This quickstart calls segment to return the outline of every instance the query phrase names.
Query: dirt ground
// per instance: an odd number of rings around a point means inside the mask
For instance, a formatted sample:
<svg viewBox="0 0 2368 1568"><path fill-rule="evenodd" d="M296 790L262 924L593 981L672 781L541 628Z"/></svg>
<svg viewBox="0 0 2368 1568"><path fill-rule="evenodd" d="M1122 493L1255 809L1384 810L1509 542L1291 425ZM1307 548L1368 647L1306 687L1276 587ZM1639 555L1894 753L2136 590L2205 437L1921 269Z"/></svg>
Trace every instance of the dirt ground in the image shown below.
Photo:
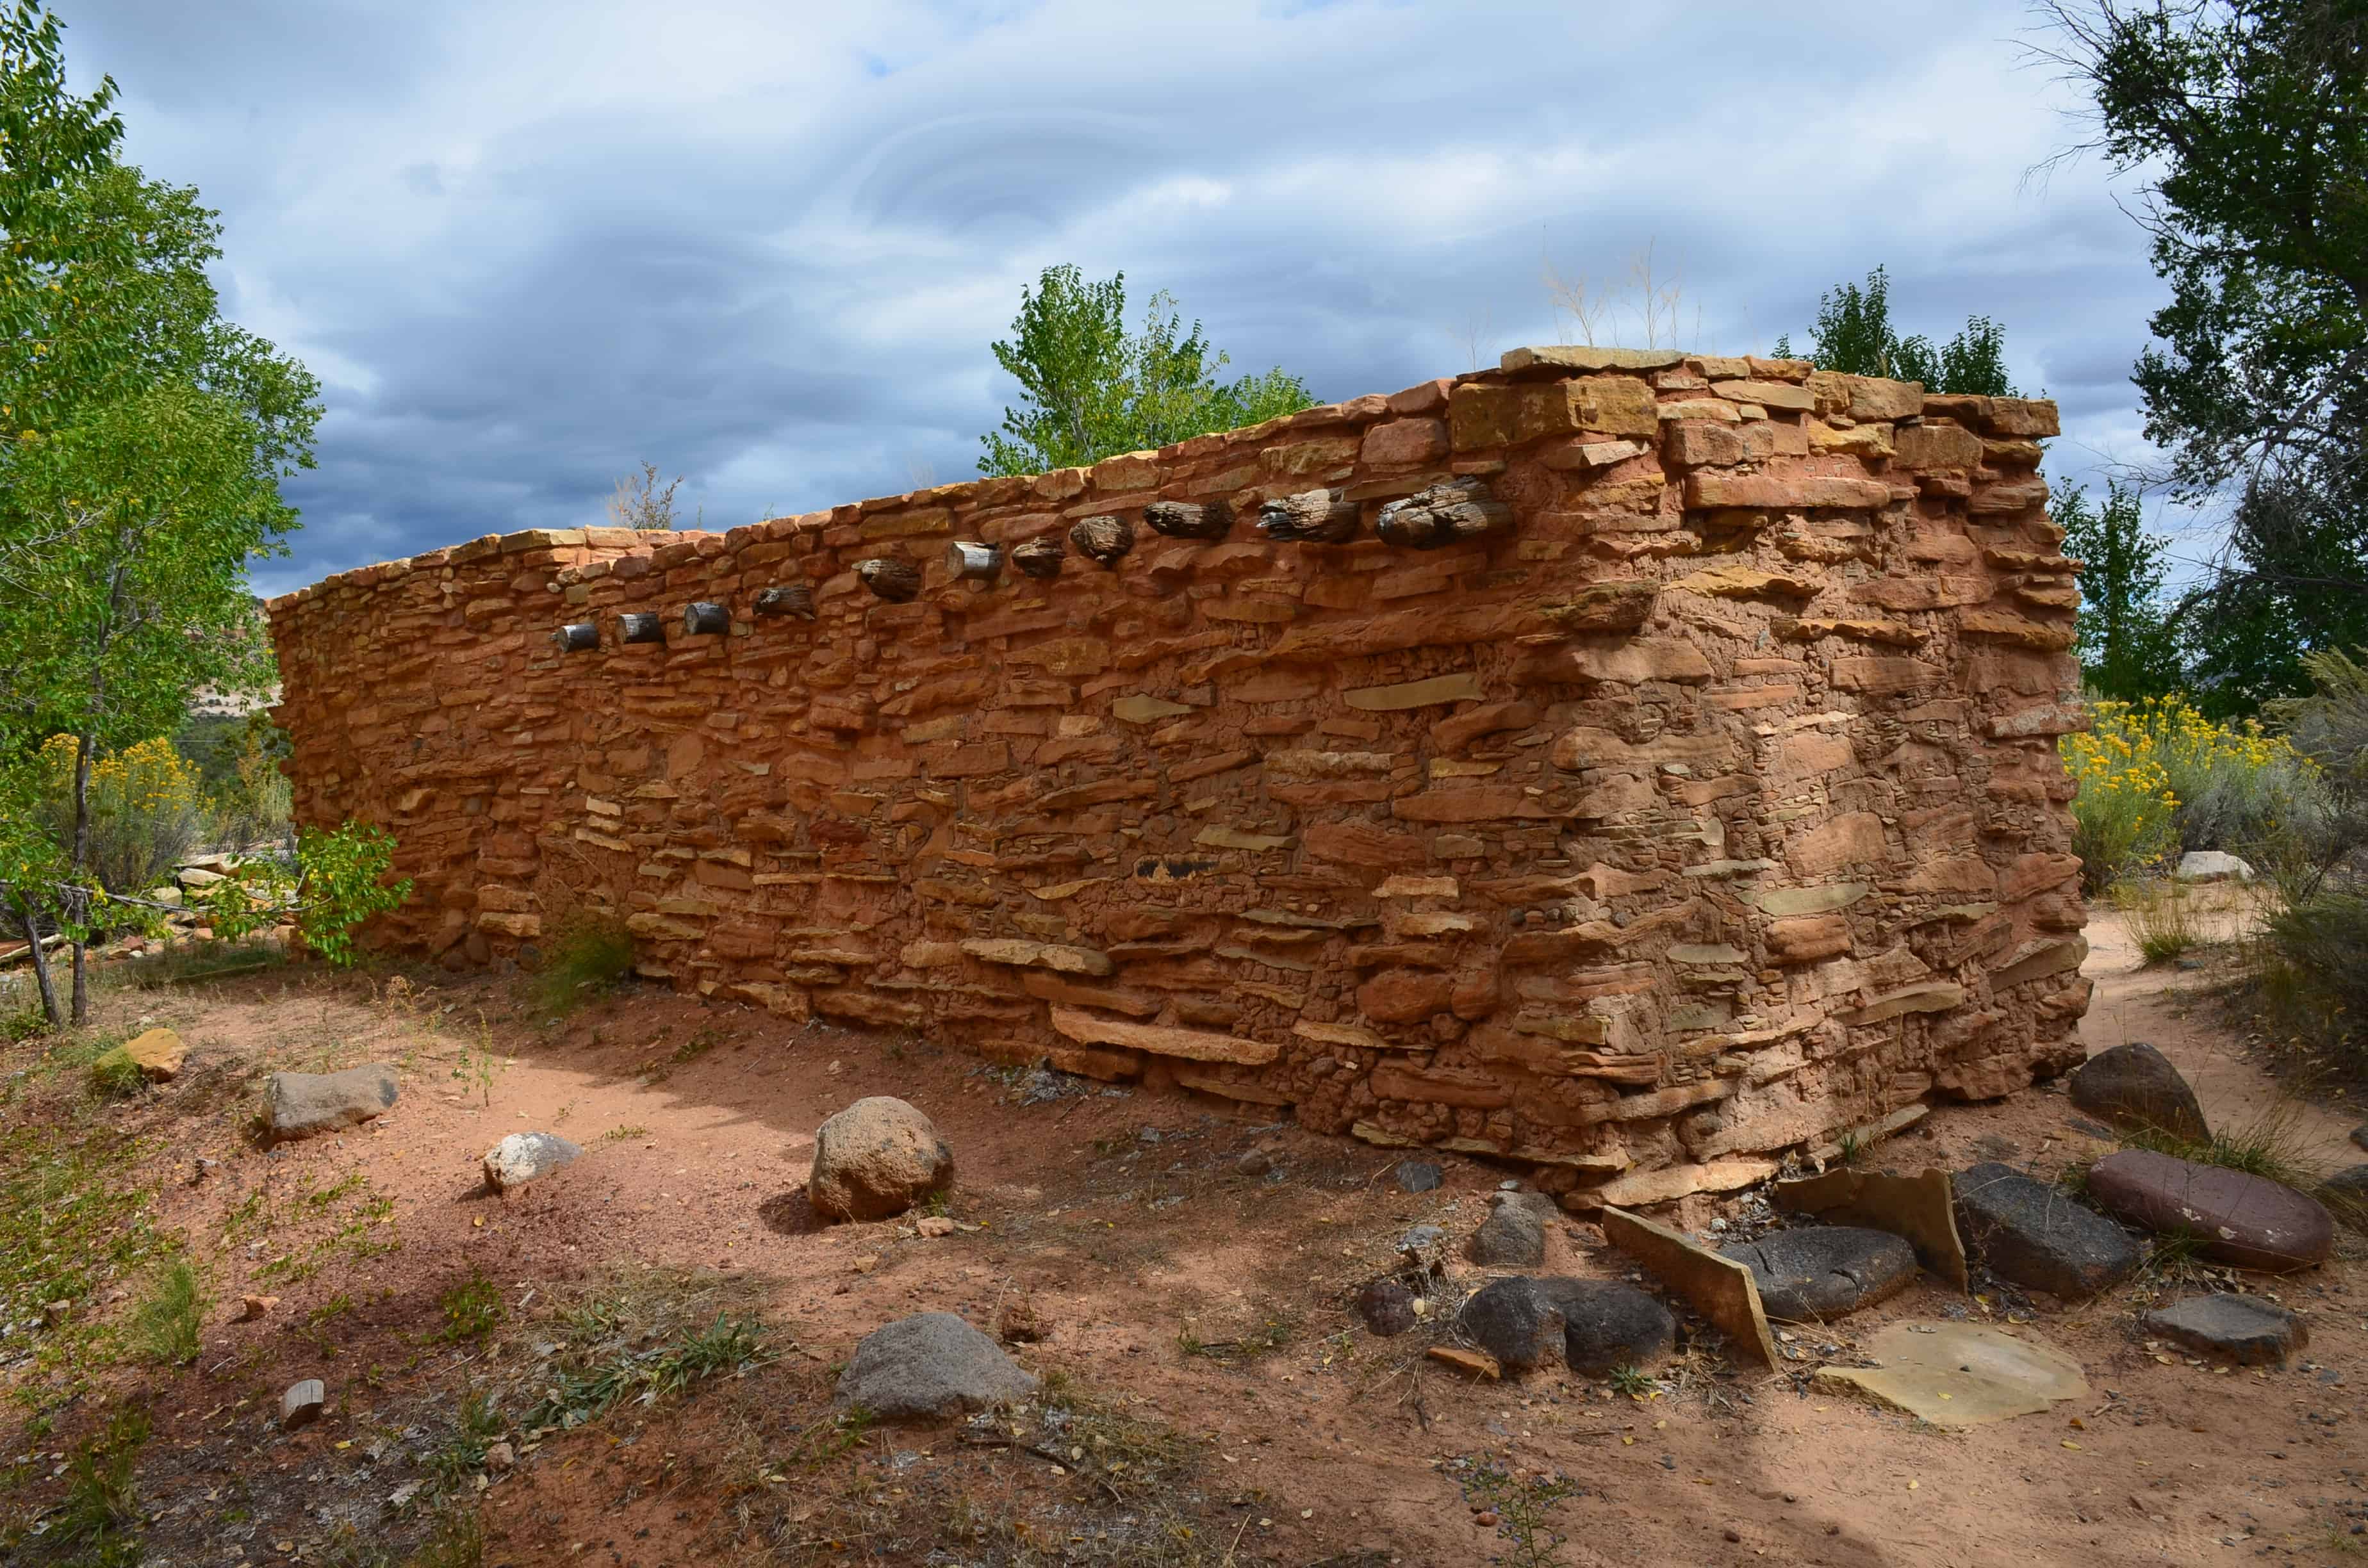
<svg viewBox="0 0 2368 1568"><path fill-rule="evenodd" d="M0 1519L55 1526L74 1449L114 1409L144 1409L154 1429L133 1465L147 1563L598 1563L615 1568L713 1562L1414 1564L2171 1564L2368 1561L2368 1276L2356 1236L2328 1267L2280 1279L2172 1268L2071 1308L1980 1278L1970 1301L1930 1278L1841 1324L1792 1330L1783 1373L1736 1367L1697 1322L1656 1392L1634 1397L1571 1375L1475 1385L1359 1326L1348 1302L1416 1223L1443 1226L1452 1255L1509 1172L1452 1155L1440 1190L1399 1192L1395 1153L1309 1135L1226 1105L996 1068L925 1045L634 991L542 1021L518 976L335 975L309 967L108 996L108 1029L171 1025L192 1047L179 1080L131 1100L98 1102L36 1041L10 1048L1 1122L130 1151L114 1181L154 1191L153 1223L185 1239L212 1299L196 1360L177 1369L112 1359L60 1405L67 1373L25 1348L39 1325L0 1339ZM2045 1340L2082 1363L2092 1398L1987 1427L1952 1433L1815 1388L1808 1374L1899 1319L1971 1316ZM1043 1337L1014 1348L1062 1408L963 1426L861 1430L834 1417L834 1372L871 1329L922 1310L957 1312L985 1327L1032 1312ZM2213 971L2140 968L2115 916L2092 925L2090 1049L2146 1039L2173 1055L2222 1121L2277 1114L2328 1169L2368 1158L2344 1140L2359 1111L2294 1101L2264 1074L2202 994ZM849 1100L879 1093L921 1106L958 1154L952 1234L922 1236L912 1221L818 1227L802 1195L816 1123ZM766 1358L564 1430L529 1429L525 1414L603 1301L611 1339L655 1346L633 1324L704 1327L718 1312L762 1316ZM2112 1148L2055 1089L1997 1106L1946 1108L1862 1159L1902 1171L1999 1157L2051 1175ZM2236 1278L2306 1316L2311 1346L2285 1370L2227 1369L2146 1341L2139 1312ZM262 1072L398 1062L401 1103L363 1130L264 1152L249 1132ZM478 1158L502 1133L548 1130L586 1145L584 1160L503 1198L482 1189ZM1577 1218L1551 1226L1551 1269L1626 1278L1632 1267ZM306 1429L278 1431L279 1391L307 1376L326 1383L327 1415ZM1489 1493L1475 1465L1572 1483L1558 1503ZM453 1292L479 1280L501 1320L481 1335L451 1333ZM120 1319L142 1280L121 1277L72 1311ZM12 1538L25 1562L80 1561L44 1531ZM1696 1230L1738 1207L1691 1199L1675 1217ZM279 1298L262 1318L237 1322L244 1294ZM483 1452L498 1435L517 1455L506 1471Z"/></svg>

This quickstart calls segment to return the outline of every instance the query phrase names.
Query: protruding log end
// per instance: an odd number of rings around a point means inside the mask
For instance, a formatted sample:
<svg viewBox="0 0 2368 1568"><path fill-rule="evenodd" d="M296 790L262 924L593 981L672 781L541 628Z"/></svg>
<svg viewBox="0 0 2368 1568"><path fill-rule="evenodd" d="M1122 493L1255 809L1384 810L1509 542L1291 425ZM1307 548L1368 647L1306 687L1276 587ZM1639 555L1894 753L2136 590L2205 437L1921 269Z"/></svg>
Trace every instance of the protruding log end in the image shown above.
<svg viewBox="0 0 2368 1568"><path fill-rule="evenodd" d="M1492 495L1486 479L1467 477L1435 484L1409 497L1383 506L1376 521L1376 532L1385 542L1405 548L1429 550L1471 541L1510 530L1514 524L1510 508Z"/></svg>
<svg viewBox="0 0 2368 1568"><path fill-rule="evenodd" d="M983 542L957 540L949 543L944 560L948 574L954 580L971 580L992 581L999 573L1004 554L999 547Z"/></svg>
<svg viewBox="0 0 2368 1568"><path fill-rule="evenodd" d="M1066 551L1058 537L1045 536L1019 544L1010 552L1011 562L1023 574L1033 578L1047 579L1058 576L1062 570Z"/></svg>
<svg viewBox="0 0 2368 1568"><path fill-rule="evenodd" d="M893 558L875 558L857 563L856 573L861 582L879 598L893 603L907 602L917 597L924 580L920 570L908 562Z"/></svg>
<svg viewBox="0 0 2368 1568"><path fill-rule="evenodd" d="M695 601L686 606L684 619L685 635L721 634L728 632L731 619L729 609L722 604L710 601Z"/></svg>
<svg viewBox="0 0 2368 1568"><path fill-rule="evenodd" d="M1257 527L1268 539L1286 542L1344 543L1356 537L1361 510L1358 503L1344 500L1330 490L1320 489L1268 501L1261 506Z"/></svg>
<svg viewBox="0 0 2368 1568"><path fill-rule="evenodd" d="M815 618L815 608L810 585L803 584L791 584L765 588L756 596L753 606L755 615L765 618L789 617L811 620Z"/></svg>
<svg viewBox="0 0 2368 1568"><path fill-rule="evenodd" d="M1230 529L1234 520L1232 510L1224 502L1195 503L1164 501L1153 503L1144 508L1144 520L1153 530L1167 537L1208 540L1222 540Z"/></svg>
<svg viewBox="0 0 2368 1568"><path fill-rule="evenodd" d="M630 612L620 615L620 642L627 644L661 643L665 642L662 618L658 614L650 612Z"/></svg>
<svg viewBox="0 0 2368 1568"><path fill-rule="evenodd" d="M599 644L598 622L566 623L553 632L552 640L562 653L572 653L596 650Z"/></svg>
<svg viewBox="0 0 2368 1568"><path fill-rule="evenodd" d="M1131 551L1133 541L1133 529L1125 521L1113 516L1100 515L1082 518L1070 529L1070 540L1081 553L1106 567L1111 567Z"/></svg>

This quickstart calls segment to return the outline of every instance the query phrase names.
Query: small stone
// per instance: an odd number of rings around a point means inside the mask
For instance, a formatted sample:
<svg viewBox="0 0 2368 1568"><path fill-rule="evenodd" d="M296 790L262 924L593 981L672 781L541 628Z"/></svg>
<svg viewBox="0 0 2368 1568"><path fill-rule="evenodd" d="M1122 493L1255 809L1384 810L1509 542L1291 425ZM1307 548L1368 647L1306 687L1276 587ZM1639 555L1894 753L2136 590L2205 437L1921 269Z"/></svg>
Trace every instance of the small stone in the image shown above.
<svg viewBox="0 0 2368 1568"><path fill-rule="evenodd" d="M1721 1255L1740 1261L1751 1269L1766 1312L1772 1318L1800 1322L1830 1321L1894 1295L1914 1279L1918 1265L1912 1246L1902 1237L1869 1227L1833 1225L1774 1232L1755 1242L1734 1244L1721 1249Z"/></svg>
<svg viewBox="0 0 2368 1568"><path fill-rule="evenodd" d="M2241 1366L2281 1366L2309 1343L2307 1328L2294 1313L2258 1297L2224 1292L2185 1299L2169 1307L2147 1313L2144 1321L2147 1330L2203 1353L2226 1357Z"/></svg>
<svg viewBox="0 0 2368 1568"><path fill-rule="evenodd" d="M862 1098L823 1122L817 1130L808 1193L815 1213L825 1221L874 1221L897 1216L952 1183L953 1156L927 1116L905 1101L889 1096Z"/></svg>
<svg viewBox="0 0 2368 1568"><path fill-rule="evenodd" d="M1420 1254L1438 1246L1444 1241L1445 1233L1441 1227L1432 1224L1419 1224L1412 1227L1400 1237L1397 1244L1399 1250Z"/></svg>
<svg viewBox="0 0 2368 1568"><path fill-rule="evenodd" d="M282 1430L294 1430L309 1425L320 1417L325 1404L325 1386L320 1379L306 1379L291 1384L284 1391L280 1403L280 1426Z"/></svg>
<svg viewBox="0 0 2368 1568"><path fill-rule="evenodd" d="M2145 1150L2124 1150L2098 1162L2090 1170L2087 1187L2091 1198L2118 1217L2159 1233L2192 1233L2200 1238L2202 1256L2215 1261L2277 1273L2322 1263L2332 1251L2335 1226L2326 1209L2311 1198L2262 1176L2180 1159Z"/></svg>
<svg viewBox="0 0 2368 1568"><path fill-rule="evenodd" d="M1410 1159L1400 1162L1394 1171L1394 1178L1401 1190L1410 1194L1434 1190L1440 1187L1444 1176L1441 1167L1433 1163Z"/></svg>
<svg viewBox="0 0 2368 1568"><path fill-rule="evenodd" d="M1253 1149L1243 1153L1235 1163L1235 1169L1238 1175L1250 1177L1258 1177L1267 1176L1273 1168L1272 1157L1265 1151Z"/></svg>
<svg viewBox="0 0 2368 1568"><path fill-rule="evenodd" d="M1380 1337L1391 1337L1412 1329L1420 1320L1415 1307L1417 1293L1401 1280L1392 1276L1369 1281L1357 1295L1357 1311L1370 1332Z"/></svg>
<svg viewBox="0 0 2368 1568"><path fill-rule="evenodd" d="M1039 1381L1018 1366L993 1340L952 1312L920 1313L885 1325L860 1340L838 1383L836 1401L841 1407L859 1407L888 1420L942 1418L983 1409L1035 1393Z"/></svg>
<svg viewBox="0 0 2368 1568"><path fill-rule="evenodd" d="M176 1032L169 1028L158 1028L147 1030L116 1048L151 1082L168 1082L178 1075L186 1062L188 1048Z"/></svg>
<svg viewBox="0 0 2368 1568"><path fill-rule="evenodd" d="M580 1146L558 1135L543 1132L527 1132L508 1134L483 1156L482 1167L486 1186L495 1192L503 1192L571 1164L585 1153Z"/></svg>
<svg viewBox="0 0 2368 1568"><path fill-rule="evenodd" d="M916 1222L916 1231L918 1235L925 1238L943 1237L954 1233L956 1228L954 1221L951 1217L931 1215L919 1218Z"/></svg>
<svg viewBox="0 0 2368 1568"><path fill-rule="evenodd" d="M1501 1368L1495 1358L1484 1351L1458 1346L1438 1345L1428 1347L1427 1358L1484 1381L1497 1381L1501 1375Z"/></svg>
<svg viewBox="0 0 2368 1568"><path fill-rule="evenodd" d="M487 1446L484 1454L484 1467L491 1473L503 1473L514 1467L517 1461L516 1449L507 1440L498 1440Z"/></svg>
<svg viewBox="0 0 2368 1568"><path fill-rule="evenodd" d="M1469 1260L1485 1267L1524 1268L1540 1267L1544 1263L1546 1236L1543 1217L1529 1204L1507 1201L1499 1203L1466 1244L1465 1255Z"/></svg>
<svg viewBox="0 0 2368 1568"><path fill-rule="evenodd" d="M2093 1115L2127 1126L2150 1128L2182 1140L2203 1142L2210 1138L2208 1124L2196 1096L2174 1065L2151 1044L2135 1042L2109 1049L2089 1059L2070 1076L2070 1095L2074 1104Z"/></svg>
<svg viewBox="0 0 2368 1568"><path fill-rule="evenodd" d="M2086 1299L2128 1277L2140 1264L2139 1251L2119 1226L2078 1204L2062 1190L1999 1163L1978 1164L1959 1175L1953 1182L1959 1224L1968 1247L2002 1278L2069 1300Z"/></svg>
<svg viewBox="0 0 2368 1568"><path fill-rule="evenodd" d="M256 1321L267 1316L279 1303L280 1299L275 1296L248 1294L242 1296L239 1321Z"/></svg>

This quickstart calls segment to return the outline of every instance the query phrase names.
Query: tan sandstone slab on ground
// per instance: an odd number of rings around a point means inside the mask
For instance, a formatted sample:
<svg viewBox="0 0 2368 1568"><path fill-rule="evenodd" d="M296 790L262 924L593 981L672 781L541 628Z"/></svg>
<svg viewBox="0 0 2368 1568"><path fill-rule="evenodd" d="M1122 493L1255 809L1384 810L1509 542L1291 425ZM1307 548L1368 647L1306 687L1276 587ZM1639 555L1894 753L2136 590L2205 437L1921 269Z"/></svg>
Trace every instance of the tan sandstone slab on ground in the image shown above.
<svg viewBox="0 0 2368 1568"><path fill-rule="evenodd" d="M1824 1367L1816 1375L1820 1383L1856 1393L1940 1426L1969 1427L2044 1411L2055 1402L2086 1396L2089 1389L2078 1363L2051 1347L1981 1324L1910 1323L1893 1324L1875 1335L1864 1349L1880 1365L1869 1368Z"/></svg>

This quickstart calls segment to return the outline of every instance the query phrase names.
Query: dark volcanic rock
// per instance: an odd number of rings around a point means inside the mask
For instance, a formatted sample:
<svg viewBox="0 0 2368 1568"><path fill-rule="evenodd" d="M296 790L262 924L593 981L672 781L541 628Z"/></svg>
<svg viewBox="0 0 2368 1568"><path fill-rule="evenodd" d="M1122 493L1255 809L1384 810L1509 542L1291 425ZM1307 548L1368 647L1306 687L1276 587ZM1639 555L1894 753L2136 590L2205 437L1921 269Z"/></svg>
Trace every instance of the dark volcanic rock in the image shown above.
<svg viewBox="0 0 2368 1568"><path fill-rule="evenodd" d="M2068 1299L2082 1299L2112 1286L2134 1271L2141 1259L2137 1247L2117 1225L2078 1204L2062 1190L2000 1164L1984 1162L1956 1176L1953 1184L1960 1229L1967 1246L2000 1278Z"/></svg>
<svg viewBox="0 0 2368 1568"><path fill-rule="evenodd" d="M1434 1163L1409 1159L1403 1161L1395 1167L1395 1179L1401 1190L1409 1194L1435 1190L1441 1185L1443 1175L1441 1168Z"/></svg>
<svg viewBox="0 0 2368 1568"><path fill-rule="evenodd" d="M2294 1313L2257 1297L2229 1293L2216 1293L2186 1299L2145 1316L2146 1329L2203 1353L2225 1356L2242 1365L2281 1366L2308 1344L2307 1328Z"/></svg>
<svg viewBox="0 0 2368 1568"><path fill-rule="evenodd" d="M1742 1262L1752 1270L1766 1312L1772 1318L1826 1322L1896 1294L1914 1278L1918 1266L1912 1246L1902 1237L1873 1228L1836 1225L1773 1232L1754 1242L1735 1244L1720 1249L1721 1256Z"/></svg>
<svg viewBox="0 0 2368 1568"><path fill-rule="evenodd" d="M1565 1322L1564 1351L1568 1367L1583 1375L1601 1377L1624 1365L1645 1370L1667 1359L1675 1350L1676 1320L1668 1308L1651 1294L1623 1282L1545 1277L1533 1281L1540 1295L1560 1311Z"/></svg>
<svg viewBox="0 0 2368 1568"><path fill-rule="evenodd" d="M2326 1209L2312 1198L2264 1177L2142 1150L2124 1150L2098 1162L2089 1172L2088 1189L2093 1199L2119 1217L2159 1233L2191 1233L2201 1239L2203 1256L2241 1267L2279 1273L2324 1262L2333 1246L2334 1224Z"/></svg>
<svg viewBox="0 0 2368 1568"><path fill-rule="evenodd" d="M2180 1139L2203 1142L2210 1136L2203 1112L2191 1086L2168 1059L2151 1044L2133 1043L2112 1048L2089 1059L2071 1075L2069 1090L2073 1103L2092 1114L2124 1126L2151 1128Z"/></svg>
<svg viewBox="0 0 2368 1568"><path fill-rule="evenodd" d="M1457 1329L1471 1344L1493 1356L1507 1373L1525 1371L1565 1355L1565 1317L1561 1310L1531 1278L1516 1276L1493 1281L1465 1302L1457 1319Z"/></svg>
<svg viewBox="0 0 2368 1568"><path fill-rule="evenodd" d="M1370 1280L1358 1294L1357 1311L1370 1331L1377 1336L1389 1337L1409 1331L1419 1321L1413 1305L1417 1294L1407 1284L1394 1276Z"/></svg>
<svg viewBox="0 0 2368 1568"><path fill-rule="evenodd" d="M1474 1263L1489 1267L1529 1268L1543 1266L1545 1256L1545 1230L1543 1213L1531 1203L1513 1200L1517 1195L1499 1194L1494 1196L1495 1209L1465 1246L1466 1256Z"/></svg>

